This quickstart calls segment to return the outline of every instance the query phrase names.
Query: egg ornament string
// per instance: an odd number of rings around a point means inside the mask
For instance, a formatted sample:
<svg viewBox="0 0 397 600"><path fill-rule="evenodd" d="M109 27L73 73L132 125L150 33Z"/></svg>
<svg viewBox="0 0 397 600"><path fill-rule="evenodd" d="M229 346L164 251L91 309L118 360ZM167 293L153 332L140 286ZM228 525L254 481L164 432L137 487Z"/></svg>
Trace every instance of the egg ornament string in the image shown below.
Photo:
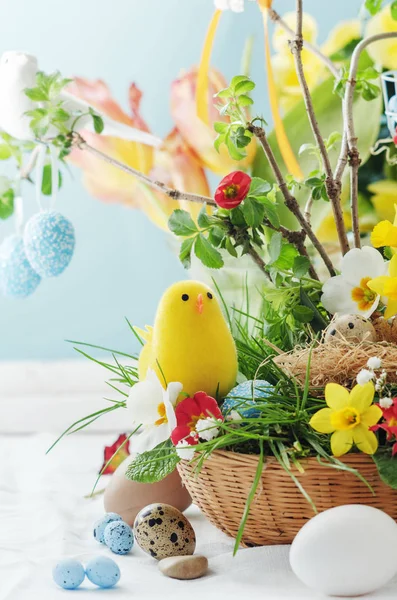
<svg viewBox="0 0 397 600"><path fill-rule="evenodd" d="M75 246L75 234L73 224L60 213L54 210L57 195L58 183L58 160L56 148L50 144L49 148L51 161L51 201L49 210L44 210L41 201L44 166L47 153L47 146L43 145L38 155L36 169L36 198L40 211L27 222L24 234L24 248L29 261L35 271L43 278L59 276L66 269L72 258Z"/></svg>
<svg viewBox="0 0 397 600"><path fill-rule="evenodd" d="M41 277L32 267L26 255L22 236L23 218L23 202L18 189L17 194L14 200L15 212L15 233L5 238L0 247L0 290L3 296L10 298L25 298L31 295L37 288L41 281Z"/></svg>

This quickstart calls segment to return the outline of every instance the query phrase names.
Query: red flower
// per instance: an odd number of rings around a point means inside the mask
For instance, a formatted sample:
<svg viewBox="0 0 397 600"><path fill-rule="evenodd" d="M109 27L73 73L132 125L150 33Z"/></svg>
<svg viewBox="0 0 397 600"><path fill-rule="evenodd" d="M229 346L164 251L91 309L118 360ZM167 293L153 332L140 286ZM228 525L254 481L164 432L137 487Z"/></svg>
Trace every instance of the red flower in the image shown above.
<svg viewBox="0 0 397 600"><path fill-rule="evenodd" d="M393 399L393 404L388 408L382 408L380 405L385 421L369 428L373 431L376 431L380 429L386 431L388 441L392 440L393 436L397 439L397 397ZM397 442L393 445L392 452L393 457L397 452Z"/></svg>
<svg viewBox="0 0 397 600"><path fill-rule="evenodd" d="M397 146L397 126L396 129L395 133L393 137L393 141L396 146Z"/></svg>
<svg viewBox="0 0 397 600"><path fill-rule="evenodd" d="M104 461L100 471L101 475L113 474L117 468L124 460L129 454L129 440L127 441L127 434L121 434L118 438L113 444L109 446L105 446L104 451ZM112 460L112 456L117 452L117 453ZM107 464L110 459L112 461L108 464ZM122 446L123 446L119 451L118 449Z"/></svg>
<svg viewBox="0 0 397 600"><path fill-rule="evenodd" d="M197 445L199 436L196 430L196 425L199 420L211 417L223 421L224 418L215 399L209 396L204 392L196 392L193 398L189 397L183 400L176 406L175 413L177 421L177 426L172 432L171 439L175 447L180 441L185 440L190 445Z"/></svg>
<svg viewBox="0 0 397 600"><path fill-rule="evenodd" d="M214 197L216 204L222 208L229 209L237 207L245 198L248 194L251 182L251 177L242 171L234 171L223 178L217 188Z"/></svg>

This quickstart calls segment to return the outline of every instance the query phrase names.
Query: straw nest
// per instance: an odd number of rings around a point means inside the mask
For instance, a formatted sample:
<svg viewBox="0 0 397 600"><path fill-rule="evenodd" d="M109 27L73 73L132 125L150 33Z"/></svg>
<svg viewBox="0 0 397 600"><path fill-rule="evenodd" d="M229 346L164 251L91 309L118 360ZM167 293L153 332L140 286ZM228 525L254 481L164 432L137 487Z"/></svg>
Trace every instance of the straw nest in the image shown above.
<svg viewBox="0 0 397 600"><path fill-rule="evenodd" d="M379 319L373 323L377 334L378 341L374 342L364 341L358 344L344 339L335 340L331 343L324 343L321 339L315 347L298 347L286 354L281 354L274 359L277 365L290 376L296 378L303 386L305 382L307 366L311 351L310 372L310 387L323 389L327 383L334 382L349 388L356 383L356 378L359 371L366 366L368 359L376 356L382 360L382 369L387 371L387 383L397 383L397 319L390 323L382 319ZM312 393L316 394L316 391L312 389Z"/></svg>

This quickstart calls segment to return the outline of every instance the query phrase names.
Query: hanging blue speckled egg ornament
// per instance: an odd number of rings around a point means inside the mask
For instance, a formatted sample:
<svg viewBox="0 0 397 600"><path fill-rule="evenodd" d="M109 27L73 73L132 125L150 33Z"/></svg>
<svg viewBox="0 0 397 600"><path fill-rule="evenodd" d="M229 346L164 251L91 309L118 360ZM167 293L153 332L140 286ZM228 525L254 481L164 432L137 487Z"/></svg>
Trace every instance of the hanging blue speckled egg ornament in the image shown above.
<svg viewBox="0 0 397 600"><path fill-rule="evenodd" d="M73 256L75 245L75 234L73 224L61 214L54 211L41 211L33 216L26 224L24 235L24 245L26 254L29 261L36 272L42 277L52 277L60 275L66 268L69 264Z"/></svg>
<svg viewBox="0 0 397 600"><path fill-rule="evenodd" d="M15 234L8 237L4 240L0 247L0 290L4 296L12 298L25 298L34 292L41 281L41 277L33 269L26 256L23 240L20 236Z"/></svg>

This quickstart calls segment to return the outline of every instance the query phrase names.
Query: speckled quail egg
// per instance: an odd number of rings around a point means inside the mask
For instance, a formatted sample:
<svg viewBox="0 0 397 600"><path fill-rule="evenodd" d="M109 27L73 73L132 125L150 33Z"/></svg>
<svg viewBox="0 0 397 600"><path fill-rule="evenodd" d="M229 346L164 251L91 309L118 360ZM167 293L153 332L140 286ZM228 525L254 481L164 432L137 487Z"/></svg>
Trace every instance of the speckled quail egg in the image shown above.
<svg viewBox="0 0 397 600"><path fill-rule="evenodd" d="M370 342L376 341L376 334L375 329L371 321L360 315L348 314L350 315L336 315L331 322L326 331L324 339L325 343L331 343L336 340L345 340L354 343L359 343L363 341Z"/></svg>
<svg viewBox="0 0 397 600"><path fill-rule="evenodd" d="M134 527L134 532L135 540L143 551L149 554L155 559L160 560L167 557L192 555L195 551L196 541L195 533L188 519L178 510L174 507L163 503L156 503L145 507L139 512L135 520Z"/></svg>

